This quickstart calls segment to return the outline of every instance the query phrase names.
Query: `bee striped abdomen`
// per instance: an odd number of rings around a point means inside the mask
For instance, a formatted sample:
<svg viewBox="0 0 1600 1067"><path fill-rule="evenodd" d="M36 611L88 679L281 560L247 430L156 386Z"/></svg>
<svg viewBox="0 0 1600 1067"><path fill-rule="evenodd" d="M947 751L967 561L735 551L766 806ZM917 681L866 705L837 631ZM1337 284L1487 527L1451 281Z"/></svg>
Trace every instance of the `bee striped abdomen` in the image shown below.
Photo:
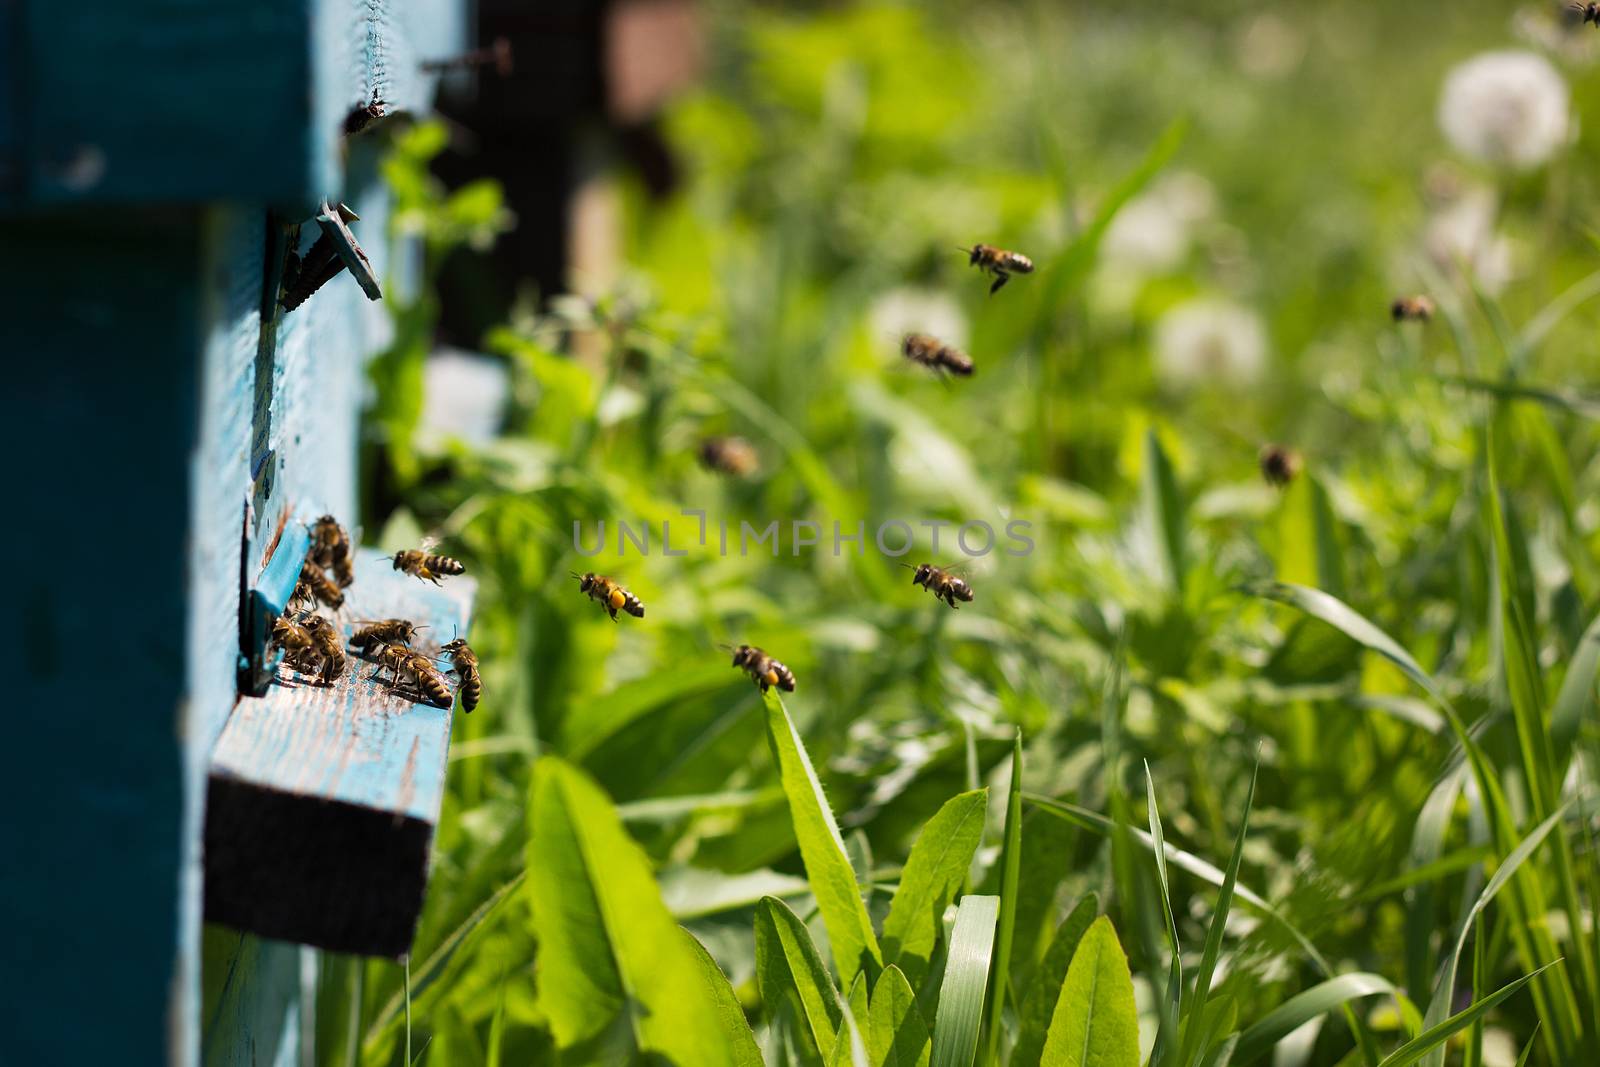
<svg viewBox="0 0 1600 1067"><path fill-rule="evenodd" d="M415 636L416 626L409 620L393 618L379 621L356 631L351 638L351 645L363 651L378 645L397 644L409 646Z"/></svg>
<svg viewBox="0 0 1600 1067"><path fill-rule="evenodd" d="M927 334L913 333L906 335L902 342L902 354L909 360L937 371L946 371L961 377L970 376L974 370L973 360L965 353Z"/></svg>
<svg viewBox="0 0 1600 1067"><path fill-rule="evenodd" d="M464 639L458 638L442 647L441 651L450 657L458 679L463 711L469 713L478 705L481 697L482 686L478 668L478 659Z"/></svg>
<svg viewBox="0 0 1600 1067"><path fill-rule="evenodd" d="M344 596L340 588L309 558L303 565L300 578L300 582L316 601L336 610L343 605Z"/></svg>

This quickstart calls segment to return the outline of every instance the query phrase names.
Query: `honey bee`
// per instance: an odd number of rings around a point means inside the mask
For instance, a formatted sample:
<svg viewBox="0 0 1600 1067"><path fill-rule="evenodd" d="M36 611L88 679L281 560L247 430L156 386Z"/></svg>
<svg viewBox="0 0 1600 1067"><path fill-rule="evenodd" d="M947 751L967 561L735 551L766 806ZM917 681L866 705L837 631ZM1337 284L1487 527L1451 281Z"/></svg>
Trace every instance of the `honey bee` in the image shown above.
<svg viewBox="0 0 1600 1067"><path fill-rule="evenodd" d="M968 582L952 573L953 568L943 568L924 563L914 568L913 583L933 593L937 599L945 601L953 610L957 608L956 600L971 603L974 599L974 592Z"/></svg>
<svg viewBox="0 0 1600 1067"><path fill-rule="evenodd" d="M453 699L444 676L429 658L399 644L386 644L378 650L377 657L379 665L375 674L379 674L387 668L392 674L391 688L397 688L403 679L408 679L414 683L418 691L428 702L437 706L449 707Z"/></svg>
<svg viewBox="0 0 1600 1067"><path fill-rule="evenodd" d="M902 353L908 360L927 367L939 373L947 372L962 377L972 376L975 364L969 356L929 335L917 333L909 333L902 340Z"/></svg>
<svg viewBox="0 0 1600 1067"><path fill-rule="evenodd" d="M641 601L611 578L590 572L580 575L573 573L573 577L580 581L580 591L602 604L608 612L612 620L616 622L619 609L639 618L644 617L645 610Z"/></svg>
<svg viewBox="0 0 1600 1067"><path fill-rule="evenodd" d="M1436 308L1432 299L1424 295L1396 298L1392 303L1390 309L1392 318L1396 322L1409 321L1428 322L1434 315Z"/></svg>
<svg viewBox="0 0 1600 1067"><path fill-rule="evenodd" d="M343 124L343 131L348 136L354 136L364 131L375 122L390 115L388 102L375 96L370 102L355 107L347 114Z"/></svg>
<svg viewBox="0 0 1600 1067"><path fill-rule="evenodd" d="M334 583L316 563L308 558L303 565L299 581L295 591L291 598L291 602L305 602L313 599L335 610L343 606L344 596L338 585ZM305 586L305 591L300 590L300 586Z"/></svg>
<svg viewBox="0 0 1600 1067"><path fill-rule="evenodd" d="M449 656L458 679L463 711L469 713L475 709L481 697L482 686L476 656L463 638L457 638L442 646L441 652Z"/></svg>
<svg viewBox="0 0 1600 1067"><path fill-rule="evenodd" d="M296 618L289 616L280 616L272 623L271 642L284 651L286 661L297 667L307 655L314 655L315 643L312 635Z"/></svg>
<svg viewBox="0 0 1600 1067"><path fill-rule="evenodd" d="M313 524L310 557L318 566L332 571L339 587L345 588L351 585L353 580L353 569L350 540L346 531L332 515L323 515Z"/></svg>
<svg viewBox="0 0 1600 1067"><path fill-rule="evenodd" d="M452 558L430 553L432 544L425 542L422 548L399 551L392 558L394 569L440 585L440 577L464 574L465 568L462 563Z"/></svg>
<svg viewBox="0 0 1600 1067"><path fill-rule="evenodd" d="M991 296L1008 282L1011 274L1028 274L1034 271L1034 263L1027 256L983 244L976 244L970 248L959 249L969 254L969 264L993 275L995 279L990 289Z"/></svg>
<svg viewBox="0 0 1600 1067"><path fill-rule="evenodd" d="M701 443L698 454L701 464L710 471L738 477L743 477L754 473L758 465L758 456L753 446L743 438L735 436L709 437Z"/></svg>
<svg viewBox="0 0 1600 1067"><path fill-rule="evenodd" d="M733 650L732 665L745 670L763 693L773 686L792 693L795 689L795 678L793 672L784 664L774 659L760 648L747 645L741 645Z"/></svg>
<svg viewBox="0 0 1600 1067"><path fill-rule="evenodd" d="M1580 16L1580 25L1592 22L1600 29L1600 3L1594 2L1572 2L1567 5L1569 11L1576 16Z"/></svg>
<svg viewBox="0 0 1600 1067"><path fill-rule="evenodd" d="M338 630L326 619L319 615L311 615L304 620L303 627L310 636L320 663L319 677L326 684L331 684L344 674L347 661Z"/></svg>
<svg viewBox="0 0 1600 1067"><path fill-rule="evenodd" d="M1270 485L1276 488L1287 486L1299 472L1301 465L1301 458L1297 452L1285 446L1276 444L1268 444L1261 449L1259 456L1259 466L1263 479Z"/></svg>
<svg viewBox="0 0 1600 1067"><path fill-rule="evenodd" d="M364 652L375 646L395 644L409 647L420 628L410 620L394 618L374 622L358 630L352 635L351 644Z"/></svg>

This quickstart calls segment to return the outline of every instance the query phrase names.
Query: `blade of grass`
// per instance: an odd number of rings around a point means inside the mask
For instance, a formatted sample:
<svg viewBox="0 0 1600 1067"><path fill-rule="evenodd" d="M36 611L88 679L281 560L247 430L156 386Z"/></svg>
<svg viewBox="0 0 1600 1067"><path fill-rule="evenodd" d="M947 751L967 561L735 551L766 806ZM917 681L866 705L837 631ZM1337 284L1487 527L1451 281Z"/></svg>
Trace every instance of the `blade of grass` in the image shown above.
<svg viewBox="0 0 1600 1067"><path fill-rule="evenodd" d="M999 897L970 895L960 901L952 930L944 975L941 984L933 1038L931 1067L972 1067L978 1046L987 984L1000 904Z"/></svg>
<svg viewBox="0 0 1600 1067"><path fill-rule="evenodd" d="M1408 1067L1430 1052L1442 1047L1447 1040L1526 985L1541 973L1556 965L1561 960L1555 960L1515 980L1464 1010L1442 1021L1403 1045L1380 1063L1378 1067Z"/></svg>
<svg viewBox="0 0 1600 1067"><path fill-rule="evenodd" d="M1259 773L1259 760L1253 770L1237 835L1207 934L1200 963L1195 976L1195 987L1190 1014L1185 1021L1180 1062L1184 1064L1193 1064L1206 1049L1199 1041L1195 1023L1202 1019L1205 1006L1210 998L1210 984L1219 958L1227 917L1231 906L1240 866Z"/></svg>
<svg viewBox="0 0 1600 1067"><path fill-rule="evenodd" d="M1178 1025L1182 1015L1183 987L1180 946L1170 896L1170 887L1165 857L1166 847L1149 764L1144 762L1147 791L1147 813L1153 847L1151 851L1154 859L1165 920L1170 958L1167 987L1160 1003L1161 1026L1152 1056L1152 1063L1164 1062L1178 1036Z"/></svg>
<svg viewBox="0 0 1600 1067"><path fill-rule="evenodd" d="M1008 792L1003 849L1000 861L1002 865L1000 905L992 981L989 992L990 1003L985 1063L998 1065L1000 1039L1003 1029L1004 1004L1009 987L1010 961L1017 915L1017 898L1021 872L1022 838L1021 790L1023 766L1022 733L1019 727L1014 734L1011 778Z"/></svg>
<svg viewBox="0 0 1600 1067"><path fill-rule="evenodd" d="M1600 612L1591 621L1580 639L1550 713L1549 730L1557 774L1563 778L1570 763L1574 744L1582 723L1593 715L1595 710L1597 677L1600 673Z"/></svg>
<svg viewBox="0 0 1600 1067"><path fill-rule="evenodd" d="M1234 1051L1233 1060L1238 1067L1246 1067L1266 1053L1280 1040L1306 1023L1355 999L1372 995L1385 994L1398 998L1402 995L1387 979L1375 974L1356 972L1342 975L1322 982L1287 1000L1244 1031Z"/></svg>

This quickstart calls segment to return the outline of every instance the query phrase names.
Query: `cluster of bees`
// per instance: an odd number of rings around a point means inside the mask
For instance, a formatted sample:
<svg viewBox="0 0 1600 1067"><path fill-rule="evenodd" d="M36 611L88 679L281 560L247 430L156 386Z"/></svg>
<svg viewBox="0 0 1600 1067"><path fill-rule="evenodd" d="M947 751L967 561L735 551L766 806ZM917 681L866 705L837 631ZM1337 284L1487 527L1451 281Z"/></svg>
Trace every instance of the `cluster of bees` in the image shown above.
<svg viewBox="0 0 1600 1067"><path fill-rule="evenodd" d="M330 686L345 674L349 660L338 615L345 603L345 591L353 582L353 556L348 534L332 515L323 515L311 526L311 542L287 611L274 622L270 642L284 652L284 662L296 672ZM411 693L436 706L450 708L458 691L464 711L470 713L480 703L482 688L477 657L465 640L459 637L442 646L438 654L448 659L458 685L454 693L436 658L412 647L421 628L408 619L390 618L359 623L350 637L350 652L376 664L375 677L388 673L390 690ZM394 569L438 585L442 577L463 574L466 568L456 559L433 553L426 547L398 552L391 558ZM334 613L333 620L320 612L323 607Z"/></svg>

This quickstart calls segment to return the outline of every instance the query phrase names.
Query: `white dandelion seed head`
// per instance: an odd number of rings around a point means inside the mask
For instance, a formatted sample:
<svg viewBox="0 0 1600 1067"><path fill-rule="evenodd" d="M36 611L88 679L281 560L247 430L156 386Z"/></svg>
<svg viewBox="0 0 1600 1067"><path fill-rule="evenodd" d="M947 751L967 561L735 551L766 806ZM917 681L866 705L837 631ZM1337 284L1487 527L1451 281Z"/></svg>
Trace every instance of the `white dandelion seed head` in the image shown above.
<svg viewBox="0 0 1600 1067"><path fill-rule="evenodd" d="M881 342L897 344L906 333L916 332L929 334L948 344L960 347L967 343L968 322L960 306L951 296L938 291L908 287L902 287L887 291L878 297L871 306L869 317L872 333Z"/></svg>
<svg viewBox="0 0 1600 1067"><path fill-rule="evenodd" d="M1498 206L1495 193L1485 186L1468 186L1442 200L1430 214L1423 237L1423 251L1436 268L1449 276L1467 270L1486 293L1497 296L1512 278L1511 246L1508 239L1496 229Z"/></svg>
<svg viewBox="0 0 1600 1067"><path fill-rule="evenodd" d="M1269 350L1264 322L1253 310L1233 302L1214 299L1198 299L1174 307L1157 322L1155 333L1156 368L1164 384L1180 388L1211 384L1246 385L1258 380L1264 370Z"/></svg>
<svg viewBox="0 0 1600 1067"><path fill-rule="evenodd" d="M1180 267L1191 245L1195 228L1212 214L1216 200L1212 186L1203 176L1189 172L1179 172L1162 177L1146 192L1129 201L1115 216L1102 241L1101 256L1109 264L1148 273L1165 273Z"/></svg>
<svg viewBox="0 0 1600 1067"><path fill-rule="evenodd" d="M1447 139L1462 155L1492 166L1517 170L1533 169L1547 161L1568 139L1570 117L1568 86L1549 61L1536 53L1524 51L1499 51L1481 54L1453 68L1445 78L1438 110L1438 121Z"/></svg>

